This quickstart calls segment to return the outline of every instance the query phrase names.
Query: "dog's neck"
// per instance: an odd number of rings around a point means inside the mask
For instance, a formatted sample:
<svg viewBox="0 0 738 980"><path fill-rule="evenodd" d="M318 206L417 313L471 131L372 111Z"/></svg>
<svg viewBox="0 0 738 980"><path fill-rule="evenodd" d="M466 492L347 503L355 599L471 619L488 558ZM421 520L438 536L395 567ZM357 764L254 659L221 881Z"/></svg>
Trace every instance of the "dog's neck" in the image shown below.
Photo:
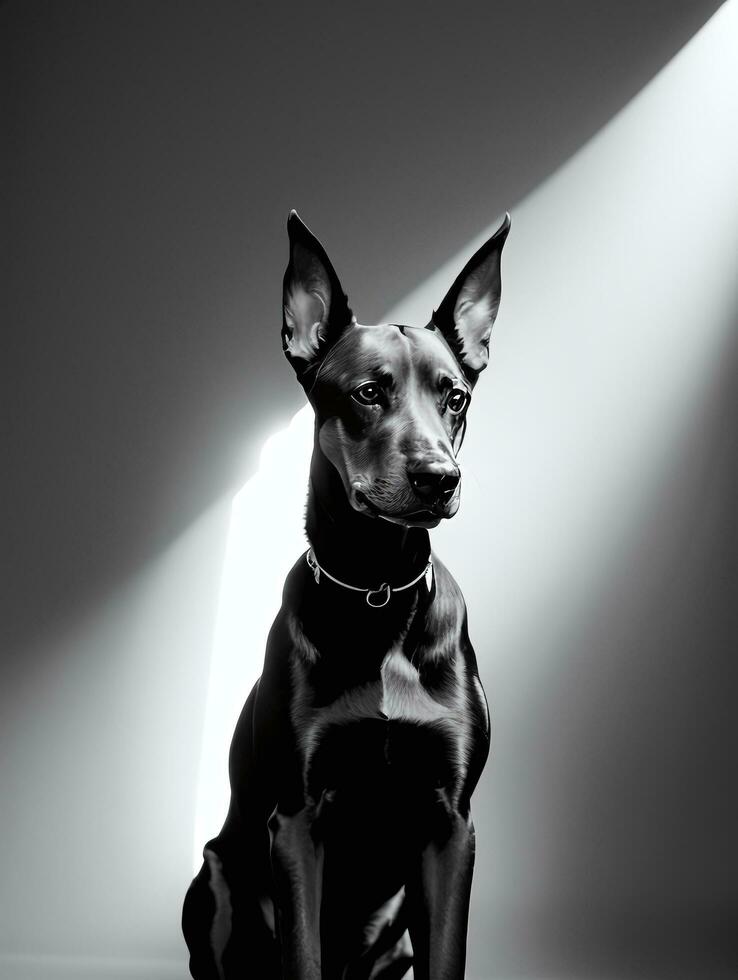
<svg viewBox="0 0 738 980"><path fill-rule="evenodd" d="M362 588L372 588L384 583L396 586L404 584L423 571L430 554L430 539L426 529L413 527L407 528L378 517L371 517L358 512L349 504L341 477L316 444L312 456L306 515L306 532L320 564L333 575L347 583Z"/></svg>

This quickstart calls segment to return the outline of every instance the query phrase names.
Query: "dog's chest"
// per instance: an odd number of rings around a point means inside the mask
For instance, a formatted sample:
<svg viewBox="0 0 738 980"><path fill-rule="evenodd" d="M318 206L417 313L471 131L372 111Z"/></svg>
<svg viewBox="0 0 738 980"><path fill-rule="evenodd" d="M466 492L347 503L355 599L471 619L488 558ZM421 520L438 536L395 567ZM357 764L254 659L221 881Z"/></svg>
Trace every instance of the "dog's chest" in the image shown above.
<svg viewBox="0 0 738 980"><path fill-rule="evenodd" d="M385 654L378 671L363 679L356 678L333 697L321 697L320 684L311 689L308 676L302 678L306 685L302 696L293 708L293 725L311 795L319 795L324 789L367 787L393 781L397 786L442 785L459 763L459 737L463 735L463 717L455 698L442 698L423 683L420 672L398 644Z"/></svg>

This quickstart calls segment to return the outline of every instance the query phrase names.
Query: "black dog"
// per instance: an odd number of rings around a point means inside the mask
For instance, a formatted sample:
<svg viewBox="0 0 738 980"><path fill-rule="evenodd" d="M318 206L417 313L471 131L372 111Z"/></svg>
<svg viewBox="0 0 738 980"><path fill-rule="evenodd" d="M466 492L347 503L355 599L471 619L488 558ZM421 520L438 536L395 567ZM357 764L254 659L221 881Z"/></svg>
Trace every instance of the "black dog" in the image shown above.
<svg viewBox="0 0 738 980"><path fill-rule="evenodd" d="M458 509L460 476L456 458L464 433L472 389L488 358L488 345L501 294L500 261L510 217L467 264L426 327L358 325L324 249L293 211L289 218L290 259L284 281L283 346L317 416L305 525L311 546L287 575L281 608L269 635L263 674L247 700L235 733L230 754L231 804L222 832L204 847L204 865L188 891L182 916L193 978L229 980L357 980L403 978L412 967L415 980L456 980L464 976L467 922L474 853L470 798L488 756L489 715L467 631L465 603L457 584L430 550L428 530Z"/></svg>

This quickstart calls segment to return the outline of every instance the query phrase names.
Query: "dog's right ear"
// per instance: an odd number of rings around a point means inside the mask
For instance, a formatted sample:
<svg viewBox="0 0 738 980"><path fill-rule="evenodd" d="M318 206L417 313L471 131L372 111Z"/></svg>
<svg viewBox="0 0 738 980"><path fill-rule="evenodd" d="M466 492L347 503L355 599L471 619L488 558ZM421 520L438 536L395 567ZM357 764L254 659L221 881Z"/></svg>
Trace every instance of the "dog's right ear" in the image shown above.
<svg viewBox="0 0 738 980"><path fill-rule="evenodd" d="M303 385L310 379L310 368L317 367L328 349L338 338L352 318L352 312L334 269L322 245L301 220L293 209L289 215L287 227L290 245L290 256L283 283L283 313L282 342L284 351Z"/></svg>

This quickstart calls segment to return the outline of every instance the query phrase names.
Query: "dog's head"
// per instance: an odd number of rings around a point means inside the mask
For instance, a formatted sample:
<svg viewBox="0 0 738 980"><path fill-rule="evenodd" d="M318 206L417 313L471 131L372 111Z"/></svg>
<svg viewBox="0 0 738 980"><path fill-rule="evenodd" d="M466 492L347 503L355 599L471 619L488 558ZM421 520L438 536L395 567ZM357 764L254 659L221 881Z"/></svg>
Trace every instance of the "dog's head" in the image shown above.
<svg viewBox="0 0 738 980"><path fill-rule="evenodd" d="M358 323L325 250L293 210L288 219L290 258L284 279L282 346L316 412L318 446L340 475L349 502L355 510L406 526L432 527L458 511L461 474L457 461L474 384L488 361L490 335L501 297L500 257L510 226L509 214L493 236L470 259L424 328L396 324L364 325Z"/></svg>

